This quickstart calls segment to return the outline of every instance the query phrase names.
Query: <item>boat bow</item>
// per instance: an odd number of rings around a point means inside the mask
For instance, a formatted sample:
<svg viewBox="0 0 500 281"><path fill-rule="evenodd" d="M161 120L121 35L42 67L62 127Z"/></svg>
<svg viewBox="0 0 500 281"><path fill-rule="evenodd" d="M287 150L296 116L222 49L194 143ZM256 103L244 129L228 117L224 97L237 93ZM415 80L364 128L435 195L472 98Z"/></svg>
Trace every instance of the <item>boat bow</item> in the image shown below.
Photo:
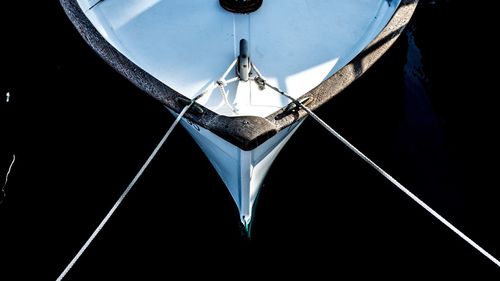
<svg viewBox="0 0 500 281"><path fill-rule="evenodd" d="M221 176L239 209L243 222L249 222L253 202L264 177L274 158L307 114L301 109L290 110L290 100L250 79L242 79L238 66L231 67L239 55L238 43L243 39L248 40L248 52L254 77L258 68L266 78L266 82L286 91L293 98L308 101L310 109L315 109L332 98L360 76L384 53L401 33L414 11L418 0L364 0L320 1L288 0L260 1L259 7L250 13L232 13L230 8L221 6L222 2L234 3L239 1L198 0L180 1L143 0L60 0L68 16L86 41L102 58L134 84L164 104L172 113L177 114L185 104L182 100L190 99L207 91L195 108L186 114L182 123L200 146Z"/></svg>

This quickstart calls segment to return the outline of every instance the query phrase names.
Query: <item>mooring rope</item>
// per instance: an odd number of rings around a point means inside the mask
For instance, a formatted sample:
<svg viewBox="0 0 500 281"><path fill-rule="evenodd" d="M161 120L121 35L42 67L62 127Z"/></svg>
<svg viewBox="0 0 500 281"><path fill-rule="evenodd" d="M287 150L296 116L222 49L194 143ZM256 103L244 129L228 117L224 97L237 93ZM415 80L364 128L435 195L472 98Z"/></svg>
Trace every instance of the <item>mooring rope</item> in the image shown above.
<svg viewBox="0 0 500 281"><path fill-rule="evenodd" d="M189 104L185 106L168 130L139 171L122 194L104 218L89 238L71 261L56 280L57 281L62 280L71 269L88 247L99 233L122 202L153 159L164 143L185 114L189 109L204 93L203 93L191 100Z"/></svg>
<svg viewBox="0 0 500 281"><path fill-rule="evenodd" d="M499 267L500 267L500 261L485 250L452 224L415 195L379 166L331 127L321 119L306 106L296 99L290 96L276 87L271 85L259 74L254 80L260 79L265 85L289 99L297 105L304 109L310 116L351 150L383 176L392 183L413 200L451 230Z"/></svg>

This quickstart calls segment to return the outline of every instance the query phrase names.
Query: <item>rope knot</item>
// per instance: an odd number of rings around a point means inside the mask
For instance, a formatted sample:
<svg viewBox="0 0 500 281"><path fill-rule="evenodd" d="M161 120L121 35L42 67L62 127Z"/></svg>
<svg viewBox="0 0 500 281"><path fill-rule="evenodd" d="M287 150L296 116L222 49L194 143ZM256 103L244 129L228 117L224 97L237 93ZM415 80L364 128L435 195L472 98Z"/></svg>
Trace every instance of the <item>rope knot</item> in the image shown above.
<svg viewBox="0 0 500 281"><path fill-rule="evenodd" d="M257 76L255 79L255 83L256 82L258 86L261 91L265 89L266 83L265 78L264 80L261 76Z"/></svg>
<svg viewBox="0 0 500 281"><path fill-rule="evenodd" d="M227 84L226 81L222 80L218 80L217 82L216 80L216 84L220 87L224 87L228 85Z"/></svg>

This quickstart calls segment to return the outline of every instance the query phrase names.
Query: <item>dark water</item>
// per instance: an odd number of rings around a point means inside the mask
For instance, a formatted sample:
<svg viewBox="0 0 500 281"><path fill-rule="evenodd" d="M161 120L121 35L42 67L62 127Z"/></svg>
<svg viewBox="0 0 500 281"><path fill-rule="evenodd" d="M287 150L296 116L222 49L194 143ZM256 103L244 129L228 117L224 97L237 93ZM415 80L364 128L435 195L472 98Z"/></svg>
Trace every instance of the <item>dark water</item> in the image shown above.
<svg viewBox="0 0 500 281"><path fill-rule="evenodd" d="M307 275L310 280L315 276L394 277L399 279L459 276L477 280L499 279L500 270L414 203L309 119L280 154L266 179L256 211L253 242L240 239L237 214L222 182L196 145L182 129L176 130L129 196L68 276L67 280L118 280L124 278L139 280L166 280L175 274L238 278L270 275L279 277ZM65 17L57 2L33 4L18 2L2 6L1 29L2 39L0 89L1 140L0 176L4 176L14 152L16 158L0 214L0 280L54 280L92 232L150 153L173 119L161 106L113 71L87 47ZM318 110L318 114L415 193L496 257L500 257L500 203L498 175L498 110L494 110L496 76L486 68L495 66L494 46L476 32L493 29L483 11L467 2L451 1L422 1L410 25L391 50L365 75L329 104ZM3 95L9 91L12 97L7 105ZM20 27L19 23L30 23L31 27Z"/></svg>

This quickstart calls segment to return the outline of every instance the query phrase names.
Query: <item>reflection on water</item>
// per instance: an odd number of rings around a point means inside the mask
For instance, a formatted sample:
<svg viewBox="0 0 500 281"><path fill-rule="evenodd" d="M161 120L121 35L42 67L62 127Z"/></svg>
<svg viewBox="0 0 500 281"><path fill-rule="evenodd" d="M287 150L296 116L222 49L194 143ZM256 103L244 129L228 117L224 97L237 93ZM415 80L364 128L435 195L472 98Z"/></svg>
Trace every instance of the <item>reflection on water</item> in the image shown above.
<svg viewBox="0 0 500 281"><path fill-rule="evenodd" d="M429 83L429 79L426 74L421 51L415 37L416 23L412 22L408 27L404 34L408 44L407 50L406 63L404 67L404 81L405 85L403 102L404 114L401 119L396 145L402 148L402 152L399 156L399 160L408 170L418 174L419 182L414 188L421 191L421 196L432 198L434 203L443 211L448 212L453 206L457 206L453 211L458 211L463 204L462 195L452 186L458 184L454 176L450 174L450 163L449 156L446 150L442 124L430 98L432 94ZM454 200L448 200L450 196L454 196Z"/></svg>

